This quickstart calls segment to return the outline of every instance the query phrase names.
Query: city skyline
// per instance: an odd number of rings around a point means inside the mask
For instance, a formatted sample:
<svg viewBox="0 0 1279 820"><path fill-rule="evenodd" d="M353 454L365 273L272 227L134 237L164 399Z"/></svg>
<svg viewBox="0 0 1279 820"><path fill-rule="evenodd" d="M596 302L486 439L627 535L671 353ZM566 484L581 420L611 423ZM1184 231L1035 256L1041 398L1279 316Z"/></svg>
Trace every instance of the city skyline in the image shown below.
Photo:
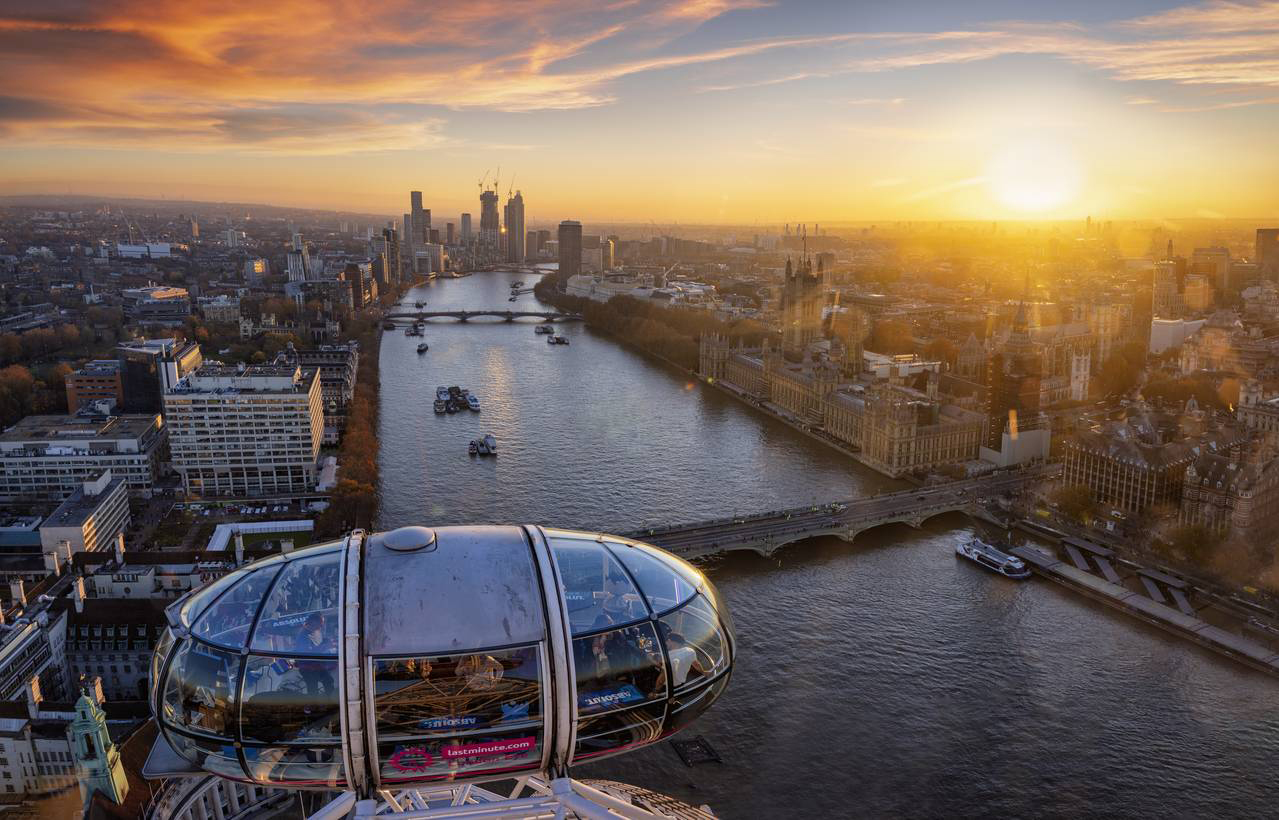
<svg viewBox="0 0 1279 820"><path fill-rule="evenodd" d="M595 221L689 220L739 224L877 219L1274 218L1279 161L1269 144L1279 101L1279 2L1124 3L1066 9L999 2L914 7L710 1L621 4L602 9L566 3L488 4L426 9L392 2L359 14L328 6L253 8L232 3L214 9L11 5L0 18L0 65L11 82L0 102L0 185L9 193L214 199L401 214L406 180L418 180L436 213L476 212L476 180L498 167L532 198L529 223L579 218Z"/></svg>

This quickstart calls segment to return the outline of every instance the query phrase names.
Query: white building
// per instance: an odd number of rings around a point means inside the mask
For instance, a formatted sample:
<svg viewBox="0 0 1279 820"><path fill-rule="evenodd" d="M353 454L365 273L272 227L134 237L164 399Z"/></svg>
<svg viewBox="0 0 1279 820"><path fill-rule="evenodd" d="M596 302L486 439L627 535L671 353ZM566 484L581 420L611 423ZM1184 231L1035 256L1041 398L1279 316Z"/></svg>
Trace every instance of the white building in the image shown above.
<svg viewBox="0 0 1279 820"><path fill-rule="evenodd" d="M279 365L229 367L210 363L189 375L164 396L173 466L182 477L187 494L203 496L255 497L313 492L324 425L320 372Z"/></svg>
<svg viewBox="0 0 1279 820"><path fill-rule="evenodd" d="M1149 350L1150 354L1158 354L1174 348L1180 348L1185 341L1199 331L1206 322L1202 319L1195 320L1154 318L1151 324Z"/></svg>
<svg viewBox="0 0 1279 820"><path fill-rule="evenodd" d="M42 553L56 552L60 557L69 553L90 552L112 548L118 538L127 528L131 521L126 482L121 478L115 478L108 469L96 478L84 481L40 526Z"/></svg>
<svg viewBox="0 0 1279 820"><path fill-rule="evenodd" d="M198 309L203 315L206 321L213 323L237 323L240 319L240 301L238 297L232 297L225 295L220 295L215 297L200 297L197 301Z"/></svg>
<svg viewBox="0 0 1279 820"><path fill-rule="evenodd" d="M167 437L166 427L160 415L139 414L115 416L28 416L0 435L0 502L10 503L25 500L66 498L87 480L96 479L105 470L125 481L131 493L149 497L159 471L161 453Z"/></svg>

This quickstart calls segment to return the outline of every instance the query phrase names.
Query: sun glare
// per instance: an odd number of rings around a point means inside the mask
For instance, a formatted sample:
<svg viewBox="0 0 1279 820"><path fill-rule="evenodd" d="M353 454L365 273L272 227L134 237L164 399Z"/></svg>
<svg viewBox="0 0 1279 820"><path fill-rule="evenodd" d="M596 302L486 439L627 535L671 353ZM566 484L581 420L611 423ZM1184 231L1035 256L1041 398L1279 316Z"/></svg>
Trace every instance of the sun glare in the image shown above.
<svg viewBox="0 0 1279 820"><path fill-rule="evenodd" d="M1005 146L989 160L986 177L989 190L996 201L1010 209L1022 212L1042 212L1070 204L1079 194L1082 182L1082 168L1072 150L1065 146L1045 141L1024 141Z"/></svg>

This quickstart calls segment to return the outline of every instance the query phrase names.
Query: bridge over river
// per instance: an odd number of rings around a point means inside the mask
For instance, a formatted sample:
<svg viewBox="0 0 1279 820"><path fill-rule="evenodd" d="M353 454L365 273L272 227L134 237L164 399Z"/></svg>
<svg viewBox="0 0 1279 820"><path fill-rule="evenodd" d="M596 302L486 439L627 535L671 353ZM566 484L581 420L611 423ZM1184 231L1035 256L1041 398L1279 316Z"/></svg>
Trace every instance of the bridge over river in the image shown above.
<svg viewBox="0 0 1279 820"><path fill-rule="evenodd" d="M766 556L789 543L818 536L834 536L851 542L858 533L883 524L902 523L918 528L929 518L945 513L958 512L982 516L982 501L1052 477L1053 466L998 473L978 478L854 499L838 503L771 511L758 514L635 531L626 535L664 548L685 558L697 558L734 550L751 550Z"/></svg>
<svg viewBox="0 0 1279 820"><path fill-rule="evenodd" d="M580 321L583 317L577 314L562 313L554 311L467 310L458 310L456 311L430 311L392 312L384 314L382 319L386 321L405 320L412 321L445 318L465 322L475 318L497 318L509 323L517 319L536 318L547 322L568 321Z"/></svg>

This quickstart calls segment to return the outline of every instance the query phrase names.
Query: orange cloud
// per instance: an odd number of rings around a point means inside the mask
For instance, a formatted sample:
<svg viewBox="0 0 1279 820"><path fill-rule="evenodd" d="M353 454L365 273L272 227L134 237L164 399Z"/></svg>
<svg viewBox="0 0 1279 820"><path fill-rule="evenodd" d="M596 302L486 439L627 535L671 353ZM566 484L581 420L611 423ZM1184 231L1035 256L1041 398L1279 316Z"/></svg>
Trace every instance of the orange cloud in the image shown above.
<svg viewBox="0 0 1279 820"><path fill-rule="evenodd" d="M261 151L336 152L431 146L442 141L440 109L474 107L510 111L589 107L611 102L607 83L633 73L757 53L774 46L759 44L679 56L636 55L614 41L603 56L595 48L625 32L629 41L661 44L733 9L759 7L753 0L643 0L602 7L586 0L477 0L463 4L425 4L412 0L390 0L375 7L339 2L225 0L160 4L131 0L9 4L0 13L0 71L13 98L0 109L0 136L10 141L68 142L134 146L156 141L178 149L239 148ZM583 62L584 67L562 68L569 61Z"/></svg>

